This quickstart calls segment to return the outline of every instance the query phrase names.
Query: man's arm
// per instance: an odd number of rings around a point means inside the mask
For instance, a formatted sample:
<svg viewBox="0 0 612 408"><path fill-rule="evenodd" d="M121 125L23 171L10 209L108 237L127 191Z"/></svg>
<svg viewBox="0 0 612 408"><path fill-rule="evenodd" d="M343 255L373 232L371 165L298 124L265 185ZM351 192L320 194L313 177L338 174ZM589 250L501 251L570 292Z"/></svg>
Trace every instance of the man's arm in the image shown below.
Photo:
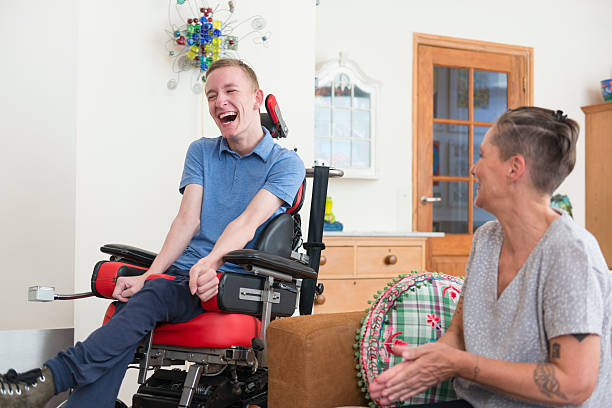
<svg viewBox="0 0 612 408"><path fill-rule="evenodd" d="M549 362L535 363L522 363L502 361L485 358L450 347L446 344L437 342L415 348L397 347L406 361L396 365L379 376L371 386L371 396L384 404L399 400L404 400L445 379L457 376L473 381L515 398L527 401L553 405L580 405L592 394L597 382L600 359L600 336L593 334L587 335L564 335L549 340L550 350Z"/></svg>
<svg viewBox="0 0 612 408"><path fill-rule="evenodd" d="M157 273L163 273L183 252L189 243L191 239L199 229L203 194L203 186L198 184L189 184L185 188L178 213L173 222L167 235L162 248L147 272L142 275L134 277L123 277L118 279L112 297L126 303L128 298L140 290L149 275Z"/></svg>
<svg viewBox="0 0 612 408"><path fill-rule="evenodd" d="M197 294L203 302L208 300L217 294L218 287L217 270L224 262L223 256L233 250L241 249L253 238L258 227L266 221L281 206L283 201L275 195L265 189L261 189L255 196L241 215L228 224L211 251L206 257L200 259L190 270L190 287L192 294Z"/></svg>

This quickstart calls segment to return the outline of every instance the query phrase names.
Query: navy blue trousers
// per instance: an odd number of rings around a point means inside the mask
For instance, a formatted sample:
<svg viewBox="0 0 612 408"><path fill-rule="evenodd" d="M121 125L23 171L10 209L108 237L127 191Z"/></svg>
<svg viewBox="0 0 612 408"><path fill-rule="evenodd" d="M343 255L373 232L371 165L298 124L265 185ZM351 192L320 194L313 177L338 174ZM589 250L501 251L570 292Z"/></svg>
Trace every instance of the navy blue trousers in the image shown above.
<svg viewBox="0 0 612 408"><path fill-rule="evenodd" d="M142 340L157 324L166 322L181 323L190 320L203 312L199 298L190 294L188 272L172 267L165 273L175 276L175 280L163 279L154 279L147 281L142 289L130 298L127 303L118 302L114 315L105 325L92 332L85 341L76 343L74 347L69 347L45 363L53 373L57 393L62 392L72 388L76 390L71 394L66 407L113 407L128 365L133 361L135 351Z"/></svg>

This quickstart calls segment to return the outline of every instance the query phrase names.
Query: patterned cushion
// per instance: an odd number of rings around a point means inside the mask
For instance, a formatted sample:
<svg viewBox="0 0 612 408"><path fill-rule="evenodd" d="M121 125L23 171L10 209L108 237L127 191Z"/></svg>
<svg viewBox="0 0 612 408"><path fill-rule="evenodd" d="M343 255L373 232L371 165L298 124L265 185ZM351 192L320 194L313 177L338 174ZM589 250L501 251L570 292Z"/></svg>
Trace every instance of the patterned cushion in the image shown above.
<svg viewBox="0 0 612 408"><path fill-rule="evenodd" d="M416 346L435 341L440 338L449 325L457 303L463 282L461 278L430 272L401 275L376 294L371 306L363 320L361 329L357 336L356 352L358 375L358 383L368 400L367 387L370 382L385 370L401 362L403 358L392 353L390 344L406 344L410 346ZM405 401L388 406L398 407L457 399L451 381L447 380ZM370 402L370 407L376 407L375 402Z"/></svg>

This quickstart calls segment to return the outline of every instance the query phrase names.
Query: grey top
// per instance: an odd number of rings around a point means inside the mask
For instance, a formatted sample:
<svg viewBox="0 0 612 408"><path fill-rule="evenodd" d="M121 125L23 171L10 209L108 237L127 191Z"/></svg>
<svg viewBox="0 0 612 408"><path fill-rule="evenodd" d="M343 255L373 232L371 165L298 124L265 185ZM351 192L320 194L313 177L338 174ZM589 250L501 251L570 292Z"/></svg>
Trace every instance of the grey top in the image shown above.
<svg viewBox="0 0 612 408"><path fill-rule="evenodd" d="M611 345L610 341L612 302L611 290L612 282L606 263L596 240L588 231L576 225L566 213L562 213L549 227L513 280L497 299L497 280L498 262L504 235L499 221L491 221L480 227L474 235L473 244L466 270L466 280L463 287L464 298L463 319L466 351L492 359L519 362L549 362L549 340L560 335L580 333L593 333L601 336L601 357L597 386L591 396L581 407L612 407ZM457 378L454 384L459 397L468 401L476 407L491 407L500 408L542 406L517 400L465 379Z"/></svg>

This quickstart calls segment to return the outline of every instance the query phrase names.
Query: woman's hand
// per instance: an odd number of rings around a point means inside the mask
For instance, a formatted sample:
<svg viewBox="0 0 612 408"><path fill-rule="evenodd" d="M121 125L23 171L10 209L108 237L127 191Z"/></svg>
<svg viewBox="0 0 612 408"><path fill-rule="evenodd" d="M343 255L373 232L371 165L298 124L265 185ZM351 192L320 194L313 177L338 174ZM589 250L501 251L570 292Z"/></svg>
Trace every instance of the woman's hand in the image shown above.
<svg viewBox="0 0 612 408"><path fill-rule="evenodd" d="M386 405L396 401L404 401L430 387L456 375L454 357L458 350L443 343L438 342L426 344L415 348L404 346L396 346L392 349L406 360L394 366L380 375L370 384L369 389L370 396L381 404Z"/></svg>

